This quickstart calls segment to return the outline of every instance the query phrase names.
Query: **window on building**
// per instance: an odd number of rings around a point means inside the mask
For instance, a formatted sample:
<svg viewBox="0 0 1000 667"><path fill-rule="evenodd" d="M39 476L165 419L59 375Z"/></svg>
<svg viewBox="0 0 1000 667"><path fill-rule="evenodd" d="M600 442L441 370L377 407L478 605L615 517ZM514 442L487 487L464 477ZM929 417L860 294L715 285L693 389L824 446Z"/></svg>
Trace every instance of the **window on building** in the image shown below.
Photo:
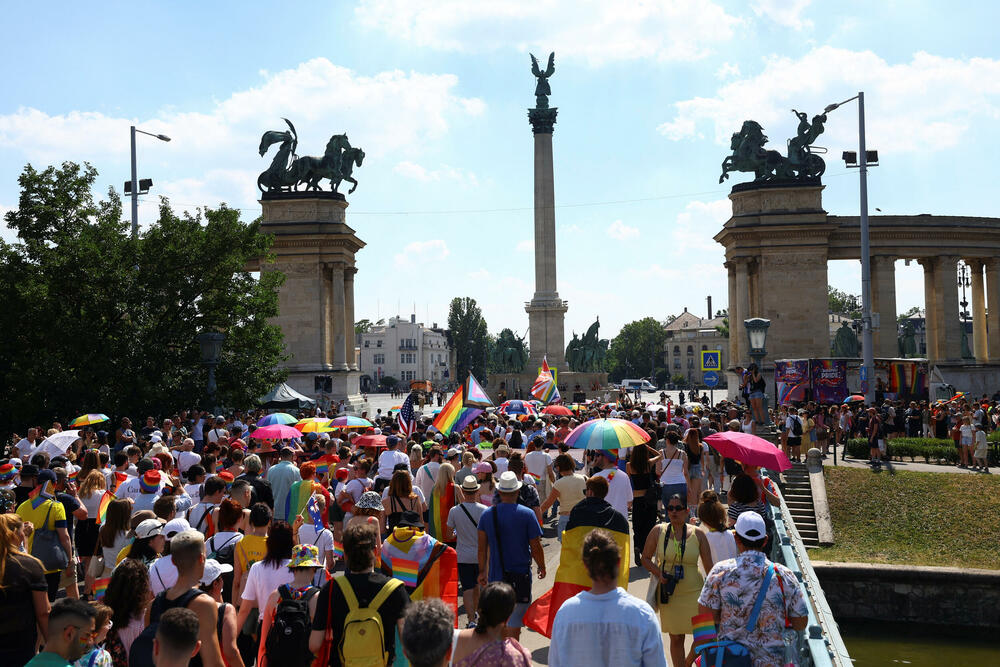
<svg viewBox="0 0 1000 667"><path fill-rule="evenodd" d="M364 343L364 347L367 348L369 347L370 340L365 340Z"/></svg>
<svg viewBox="0 0 1000 667"><path fill-rule="evenodd" d="M686 361L688 361L687 366L690 369L694 367L694 359L692 358L690 358Z"/></svg>
<svg viewBox="0 0 1000 667"><path fill-rule="evenodd" d="M678 357L681 353L680 347L679 345L675 345L673 349L673 354Z"/></svg>
<svg viewBox="0 0 1000 667"><path fill-rule="evenodd" d="M678 357L674 359L673 367L676 371L677 370L681 369L681 361Z"/></svg>
<svg viewBox="0 0 1000 667"><path fill-rule="evenodd" d="M705 344L701 345L701 350L703 351L707 351L708 348L707 345L703 345Z"/></svg>
<svg viewBox="0 0 1000 667"><path fill-rule="evenodd" d="M688 345L687 348L687 355L692 357L694 353L694 349L692 345Z"/></svg>
<svg viewBox="0 0 1000 667"><path fill-rule="evenodd" d="M381 348L383 343L384 342L380 339L376 341L376 346L377 348Z"/></svg>
<svg viewBox="0 0 1000 667"><path fill-rule="evenodd" d="M377 353L373 355L373 363L378 365L379 364L385 364L385 353Z"/></svg>

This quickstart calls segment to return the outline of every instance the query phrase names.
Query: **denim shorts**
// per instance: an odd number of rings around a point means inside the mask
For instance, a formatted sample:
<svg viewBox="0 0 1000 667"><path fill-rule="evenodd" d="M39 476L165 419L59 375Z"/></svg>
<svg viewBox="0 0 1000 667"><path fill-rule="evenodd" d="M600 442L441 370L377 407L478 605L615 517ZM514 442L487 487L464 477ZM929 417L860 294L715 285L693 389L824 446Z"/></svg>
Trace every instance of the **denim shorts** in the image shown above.
<svg viewBox="0 0 1000 667"><path fill-rule="evenodd" d="M699 464L689 465L689 476L693 478L702 478L702 466Z"/></svg>
<svg viewBox="0 0 1000 667"><path fill-rule="evenodd" d="M765 397L765 393L761 391L752 391L749 396L750 399L762 399Z"/></svg>
<svg viewBox="0 0 1000 667"><path fill-rule="evenodd" d="M661 497L665 507L667 506L670 498L674 495L678 495L687 503L687 484L668 484L661 486Z"/></svg>

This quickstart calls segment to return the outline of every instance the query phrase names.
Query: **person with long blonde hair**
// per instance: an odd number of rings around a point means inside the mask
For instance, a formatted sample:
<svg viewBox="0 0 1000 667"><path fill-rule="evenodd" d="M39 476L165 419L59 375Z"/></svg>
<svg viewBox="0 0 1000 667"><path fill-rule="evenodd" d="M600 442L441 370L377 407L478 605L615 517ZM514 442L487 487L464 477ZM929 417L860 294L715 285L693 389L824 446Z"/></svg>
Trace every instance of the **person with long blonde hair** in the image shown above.
<svg viewBox="0 0 1000 667"><path fill-rule="evenodd" d="M447 520L449 512L455 505L464 501L464 497L460 488L455 483L455 468L449 463L445 462L440 465L428 504L428 519L427 523L428 533L436 539L447 542L450 546L455 547L455 535L447 528Z"/></svg>
<svg viewBox="0 0 1000 667"><path fill-rule="evenodd" d="M80 475L79 499L87 512L87 519L77 522L75 537L77 551L80 555L84 565L85 573L97 546L99 527L99 511L101 502L107 486L105 476L99 468L92 468L85 474L81 471ZM84 459L85 465L93 452L88 452Z"/></svg>
<svg viewBox="0 0 1000 667"><path fill-rule="evenodd" d="M2 514L0 518L0 665L24 665L34 656L40 630L42 639L46 637L48 616L50 608L43 564L39 560L21 551L23 539L23 521L15 514Z"/></svg>

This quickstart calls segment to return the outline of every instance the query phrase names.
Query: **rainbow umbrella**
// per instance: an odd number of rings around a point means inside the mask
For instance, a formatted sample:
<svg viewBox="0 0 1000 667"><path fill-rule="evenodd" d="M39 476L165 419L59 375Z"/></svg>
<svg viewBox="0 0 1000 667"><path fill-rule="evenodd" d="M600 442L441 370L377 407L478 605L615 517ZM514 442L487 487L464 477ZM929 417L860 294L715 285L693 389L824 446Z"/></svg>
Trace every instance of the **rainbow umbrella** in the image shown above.
<svg viewBox="0 0 1000 667"><path fill-rule="evenodd" d="M348 415L335 418L329 422L330 426L342 428L368 428L373 427L373 424L369 421L360 417L349 415Z"/></svg>
<svg viewBox="0 0 1000 667"><path fill-rule="evenodd" d="M248 437L260 440L271 439L286 439L301 438L302 432L297 429L287 425L281 424L275 424L258 428Z"/></svg>
<svg viewBox="0 0 1000 667"><path fill-rule="evenodd" d="M258 420L256 426L261 427L277 424L289 425L294 424L298 421L296 418L289 414L281 412L269 414Z"/></svg>
<svg viewBox="0 0 1000 667"><path fill-rule="evenodd" d="M507 400L499 406L499 411L504 414L511 415L532 415L537 413L537 410L534 405L526 401L518 400Z"/></svg>
<svg viewBox="0 0 1000 667"><path fill-rule="evenodd" d="M110 420L107 415L100 413L90 413L79 416L68 425L72 428L78 428L83 426L101 423Z"/></svg>
<svg viewBox="0 0 1000 667"><path fill-rule="evenodd" d="M295 424L295 428L302 433L317 432L315 433L330 432L335 430L331 425L331 420L324 418L315 418L310 418L304 419Z"/></svg>
<svg viewBox="0 0 1000 667"><path fill-rule="evenodd" d="M629 421L615 418L604 418L588 421L573 429L566 438L565 442L571 448L594 449L608 450L629 447L644 443L650 440L650 436L641 428Z"/></svg>

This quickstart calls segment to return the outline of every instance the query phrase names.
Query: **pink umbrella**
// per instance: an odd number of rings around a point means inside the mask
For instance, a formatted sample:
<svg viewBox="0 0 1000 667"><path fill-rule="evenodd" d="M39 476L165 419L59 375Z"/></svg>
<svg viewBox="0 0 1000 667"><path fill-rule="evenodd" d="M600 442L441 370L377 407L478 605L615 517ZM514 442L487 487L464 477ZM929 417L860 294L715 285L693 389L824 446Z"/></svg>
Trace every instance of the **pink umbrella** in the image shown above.
<svg viewBox="0 0 1000 667"><path fill-rule="evenodd" d="M368 447L383 448L387 446L386 441L387 436L383 435L363 435L354 439L353 443L359 447Z"/></svg>
<svg viewBox="0 0 1000 667"><path fill-rule="evenodd" d="M291 426L280 424L273 424L273 425L261 427L254 430L250 437L258 440L271 439L282 439L301 438L303 434L297 429Z"/></svg>
<svg viewBox="0 0 1000 667"><path fill-rule="evenodd" d="M745 464L767 468L772 470L783 471L791 468L791 463L785 454L776 446L763 438L743 432L726 431L707 436L704 440L725 457L739 461Z"/></svg>

